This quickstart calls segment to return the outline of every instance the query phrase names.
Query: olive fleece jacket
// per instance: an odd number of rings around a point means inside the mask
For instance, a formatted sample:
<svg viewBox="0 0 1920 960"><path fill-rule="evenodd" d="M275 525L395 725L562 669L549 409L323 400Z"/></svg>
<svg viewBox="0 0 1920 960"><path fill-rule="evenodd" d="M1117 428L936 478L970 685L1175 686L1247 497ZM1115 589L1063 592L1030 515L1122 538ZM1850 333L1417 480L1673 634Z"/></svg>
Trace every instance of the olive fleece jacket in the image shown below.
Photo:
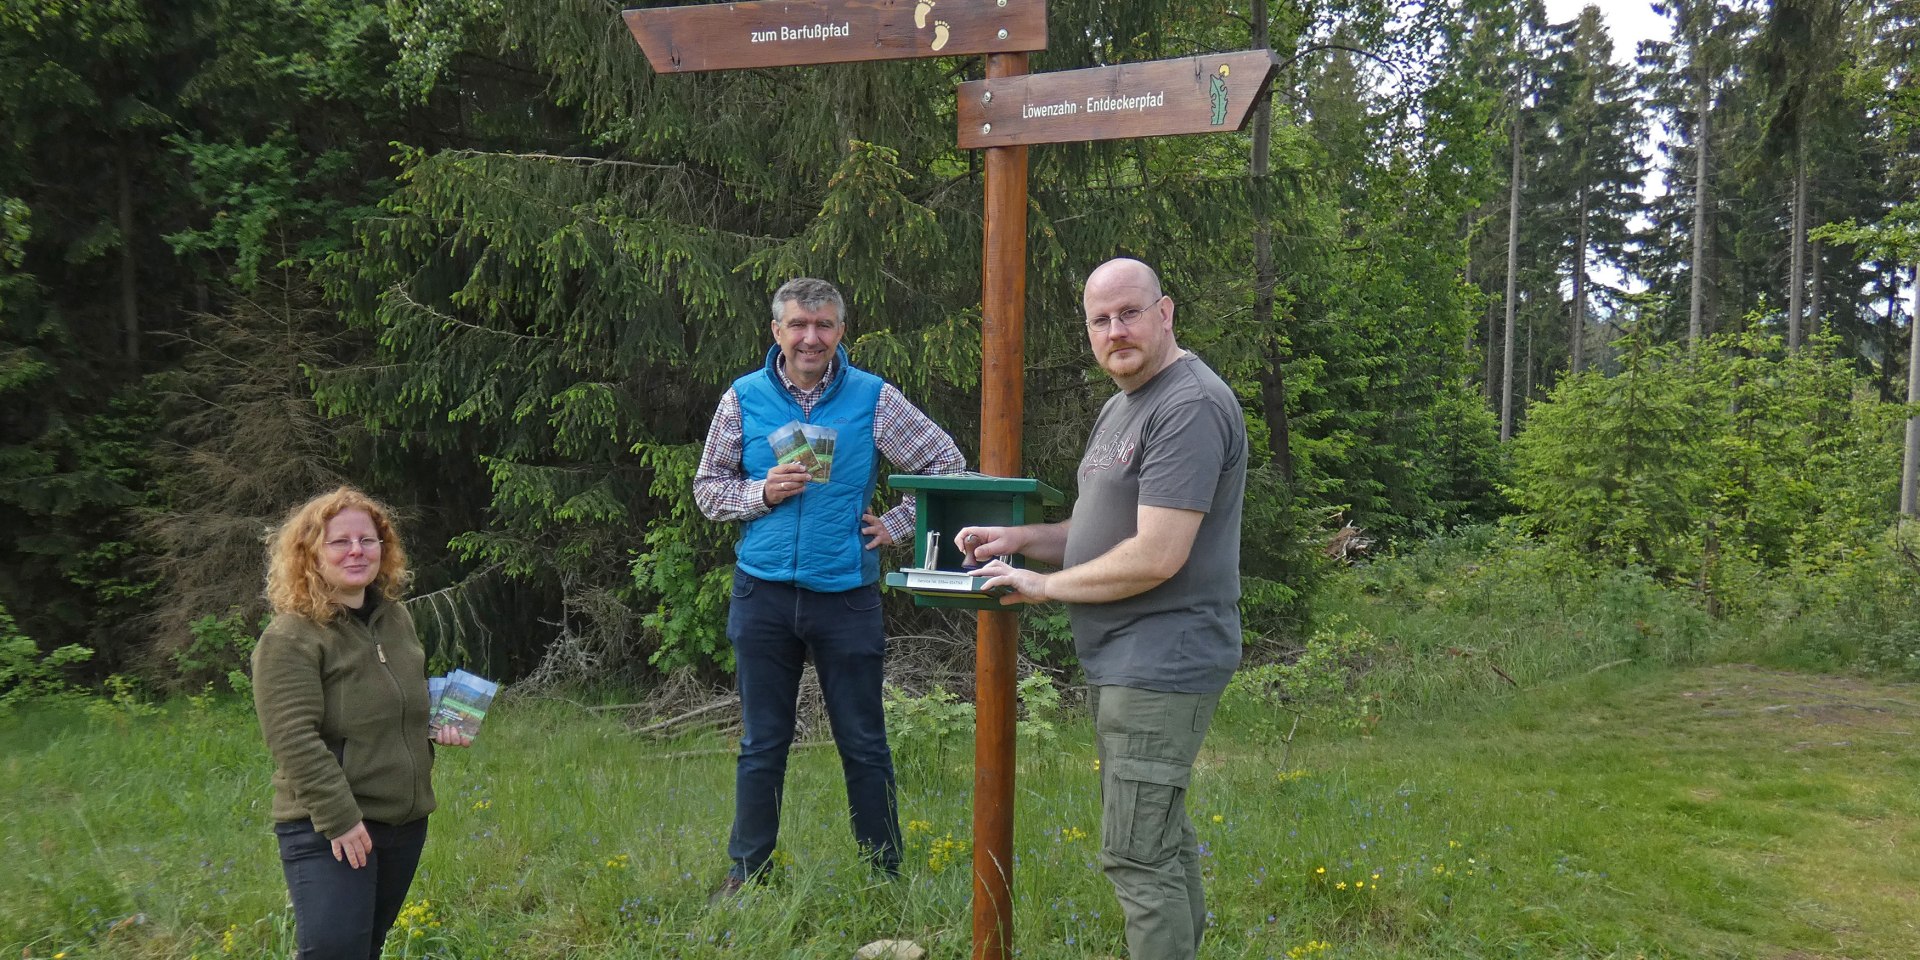
<svg viewBox="0 0 1920 960"><path fill-rule="evenodd" d="M264 631L252 655L255 708L274 763L272 817L276 822L311 818L317 831L334 840L363 820L403 825L434 811L425 656L408 611L398 602L380 602L366 625L343 609L326 625L295 614L277 614Z"/></svg>

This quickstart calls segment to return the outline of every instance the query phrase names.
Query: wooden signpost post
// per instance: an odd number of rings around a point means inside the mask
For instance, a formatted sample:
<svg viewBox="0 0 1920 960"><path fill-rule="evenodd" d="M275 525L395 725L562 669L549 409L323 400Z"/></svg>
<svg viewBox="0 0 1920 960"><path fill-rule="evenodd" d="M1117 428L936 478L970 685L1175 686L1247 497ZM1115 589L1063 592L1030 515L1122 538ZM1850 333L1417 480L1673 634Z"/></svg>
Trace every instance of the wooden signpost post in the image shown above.
<svg viewBox="0 0 1920 960"><path fill-rule="evenodd" d="M975 54L986 54L985 79L959 86L959 146L985 150L982 328L981 472L1006 478L1021 475L1029 144L1238 130L1275 69L1271 51L1261 50L1035 75L1028 74L1028 51L1046 49L1045 0L754 0L746 2L623 11L624 19L656 72L671 73ZM979 612L977 638L972 957L976 960L1007 960L1012 943L1012 845L1018 618L1012 609Z"/></svg>

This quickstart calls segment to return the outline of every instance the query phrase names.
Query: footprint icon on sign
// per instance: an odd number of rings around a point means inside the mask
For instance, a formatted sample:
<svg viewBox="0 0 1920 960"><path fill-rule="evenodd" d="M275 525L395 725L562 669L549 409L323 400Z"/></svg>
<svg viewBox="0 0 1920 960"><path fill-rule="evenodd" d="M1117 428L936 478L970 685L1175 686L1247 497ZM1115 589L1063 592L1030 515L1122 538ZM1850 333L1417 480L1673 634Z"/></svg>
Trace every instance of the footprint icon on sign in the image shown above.
<svg viewBox="0 0 1920 960"><path fill-rule="evenodd" d="M937 52L944 48L949 39L949 24L945 21L934 21L934 38L930 50Z"/></svg>
<svg viewBox="0 0 1920 960"><path fill-rule="evenodd" d="M919 0L916 6L914 14L914 21L916 29L921 29L927 27L927 16L936 4L934 0Z"/></svg>

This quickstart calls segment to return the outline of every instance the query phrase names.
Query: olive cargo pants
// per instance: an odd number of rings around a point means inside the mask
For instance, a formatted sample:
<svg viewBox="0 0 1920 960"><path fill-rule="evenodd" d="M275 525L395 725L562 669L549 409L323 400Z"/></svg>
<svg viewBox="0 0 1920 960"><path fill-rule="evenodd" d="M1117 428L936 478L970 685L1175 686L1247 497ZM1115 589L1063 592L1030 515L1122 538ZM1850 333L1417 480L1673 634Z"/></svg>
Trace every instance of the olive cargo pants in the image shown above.
<svg viewBox="0 0 1920 960"><path fill-rule="evenodd" d="M1206 923L1197 836L1184 803L1193 765L1220 698L1220 693L1173 693L1111 685L1090 687L1100 767L1102 814L1100 865L1115 889L1124 914L1130 960L1194 960Z"/></svg>

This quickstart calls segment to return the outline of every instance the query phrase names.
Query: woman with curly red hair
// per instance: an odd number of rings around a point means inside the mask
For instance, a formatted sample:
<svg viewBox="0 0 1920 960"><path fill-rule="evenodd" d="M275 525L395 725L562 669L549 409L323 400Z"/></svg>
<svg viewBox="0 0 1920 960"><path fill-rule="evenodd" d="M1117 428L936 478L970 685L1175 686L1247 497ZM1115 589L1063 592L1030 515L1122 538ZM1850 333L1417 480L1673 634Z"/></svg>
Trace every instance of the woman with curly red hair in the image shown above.
<svg viewBox="0 0 1920 960"><path fill-rule="evenodd" d="M425 655L401 598L409 579L403 545L387 508L354 488L343 486L294 508L270 541L266 595L275 612L253 653L254 702L275 767L272 818L294 911L299 957L375 960L404 902L424 846L428 814L434 810L429 741L461 747L469 741L453 729L430 730Z"/></svg>

